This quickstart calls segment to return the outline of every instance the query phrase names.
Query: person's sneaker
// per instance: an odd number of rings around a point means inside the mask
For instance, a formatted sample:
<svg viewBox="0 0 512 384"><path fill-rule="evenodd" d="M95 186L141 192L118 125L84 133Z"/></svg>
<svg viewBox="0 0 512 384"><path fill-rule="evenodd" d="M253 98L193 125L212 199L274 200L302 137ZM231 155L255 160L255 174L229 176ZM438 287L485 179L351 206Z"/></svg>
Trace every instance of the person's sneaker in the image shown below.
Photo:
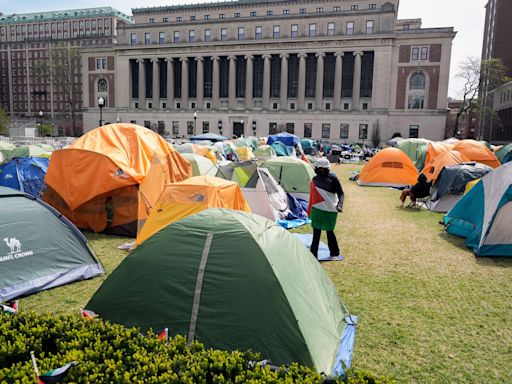
<svg viewBox="0 0 512 384"><path fill-rule="evenodd" d="M338 256L331 256L325 261L340 261L344 260L344 257L340 255L336 255Z"/></svg>

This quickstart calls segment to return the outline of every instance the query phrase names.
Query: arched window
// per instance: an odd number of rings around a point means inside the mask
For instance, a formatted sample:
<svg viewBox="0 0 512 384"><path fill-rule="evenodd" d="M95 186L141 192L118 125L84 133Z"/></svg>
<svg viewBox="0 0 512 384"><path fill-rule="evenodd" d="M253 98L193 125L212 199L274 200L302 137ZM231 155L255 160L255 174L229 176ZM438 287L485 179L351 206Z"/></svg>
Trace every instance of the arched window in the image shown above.
<svg viewBox="0 0 512 384"><path fill-rule="evenodd" d="M414 90L424 90L425 88L426 80L424 74L420 73L415 73L415 74L411 76L410 80L409 89Z"/></svg>
<svg viewBox="0 0 512 384"><path fill-rule="evenodd" d="M107 92L107 81L104 79L100 79L98 82L98 92Z"/></svg>

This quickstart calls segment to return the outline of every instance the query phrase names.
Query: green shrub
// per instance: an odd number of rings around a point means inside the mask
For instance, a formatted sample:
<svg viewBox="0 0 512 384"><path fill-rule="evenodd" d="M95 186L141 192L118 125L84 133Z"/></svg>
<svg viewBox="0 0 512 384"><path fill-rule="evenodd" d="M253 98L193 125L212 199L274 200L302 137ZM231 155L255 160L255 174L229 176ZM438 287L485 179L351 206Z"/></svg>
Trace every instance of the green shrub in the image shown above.
<svg viewBox="0 0 512 384"><path fill-rule="evenodd" d="M75 360L80 364L70 370L64 382L91 383L306 383L319 383L324 380L320 375L310 369L295 364L290 367L274 372L267 367L254 366L252 362L262 360L256 353L235 351L231 352L204 348L199 342L187 347L185 337L179 336L171 339L167 342L161 341L153 334L142 336L136 328L128 328L99 320L91 321L79 317L43 315L32 313L20 313L16 315L0 314L0 383L34 383L34 375L29 352L34 351L41 372L56 368ZM339 383L357 384L368 383L392 383L392 381L376 378L365 372L351 370Z"/></svg>

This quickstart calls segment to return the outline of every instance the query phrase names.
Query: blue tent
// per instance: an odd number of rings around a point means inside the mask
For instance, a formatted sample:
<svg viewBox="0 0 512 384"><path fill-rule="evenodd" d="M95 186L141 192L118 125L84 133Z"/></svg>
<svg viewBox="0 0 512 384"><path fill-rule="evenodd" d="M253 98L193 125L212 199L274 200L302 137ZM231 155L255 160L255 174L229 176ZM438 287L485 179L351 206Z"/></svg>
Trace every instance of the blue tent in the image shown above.
<svg viewBox="0 0 512 384"><path fill-rule="evenodd" d="M283 143L278 141L275 142L271 144L271 146L275 151L278 157L279 156L293 156L294 154L294 149L293 147L287 146Z"/></svg>
<svg viewBox="0 0 512 384"><path fill-rule="evenodd" d="M291 134L287 132L282 132L277 134L269 136L269 137L266 144L271 145L275 142L281 142L287 146L291 146L292 147L299 143L299 137L295 135Z"/></svg>
<svg viewBox="0 0 512 384"><path fill-rule="evenodd" d="M448 228L446 232L465 238L467 246L472 249L477 256L505 256L512 257L512 163L508 163L486 174L444 217L444 222Z"/></svg>
<svg viewBox="0 0 512 384"><path fill-rule="evenodd" d="M49 159L47 158L23 157L25 158L14 158L0 165L0 186L9 187L26 193L35 197L39 197L44 185L44 179L48 169Z"/></svg>
<svg viewBox="0 0 512 384"><path fill-rule="evenodd" d="M204 134L198 135L191 137L192 142L193 141L211 141L213 142L224 141L228 139L227 137L223 136L213 133L206 133Z"/></svg>

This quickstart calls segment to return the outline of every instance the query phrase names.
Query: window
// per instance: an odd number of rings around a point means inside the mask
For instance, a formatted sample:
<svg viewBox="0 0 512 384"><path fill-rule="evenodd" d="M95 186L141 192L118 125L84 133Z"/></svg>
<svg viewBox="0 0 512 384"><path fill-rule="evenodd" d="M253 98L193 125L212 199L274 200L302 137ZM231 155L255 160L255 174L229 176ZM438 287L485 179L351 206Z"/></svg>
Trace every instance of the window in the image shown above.
<svg viewBox="0 0 512 384"><path fill-rule="evenodd" d="M257 13L255 11L251 11L250 14L251 17L253 17L257 16Z"/></svg>
<svg viewBox="0 0 512 384"><path fill-rule="evenodd" d="M190 18L191 21L195 21L196 20L196 16L195 15L191 15Z"/></svg>
<svg viewBox="0 0 512 384"><path fill-rule="evenodd" d="M348 110L349 108L349 103L344 103L344 110Z"/></svg>
<svg viewBox="0 0 512 384"><path fill-rule="evenodd" d="M236 12L238 13L234 13L234 17L236 18L240 18L240 13Z"/></svg>
<svg viewBox="0 0 512 384"><path fill-rule="evenodd" d="M368 124L360 124L359 127L359 139L365 140L366 138L367 140L368 132Z"/></svg>
<svg viewBox="0 0 512 384"><path fill-rule="evenodd" d="M346 23L346 34L349 35L353 35L354 33L354 22L352 21L350 21Z"/></svg>
<svg viewBox="0 0 512 384"><path fill-rule="evenodd" d="M107 69L107 59L105 58L96 58L96 69L98 70L102 70Z"/></svg>
<svg viewBox="0 0 512 384"><path fill-rule="evenodd" d="M333 36L335 33L335 23L333 22L329 22L327 26L327 35L329 36Z"/></svg>
<svg viewBox="0 0 512 384"><path fill-rule="evenodd" d="M149 21L149 23L154 23L154 18L150 18Z"/></svg>
<svg viewBox="0 0 512 384"><path fill-rule="evenodd" d="M273 109L276 110L278 109L278 103L273 103Z"/></svg>
<svg viewBox="0 0 512 384"><path fill-rule="evenodd" d="M419 125L410 125L409 132L409 138L418 138L419 136Z"/></svg>
<svg viewBox="0 0 512 384"><path fill-rule="evenodd" d="M363 102L362 107L363 110L367 110L368 108L368 103L364 103Z"/></svg>
<svg viewBox="0 0 512 384"><path fill-rule="evenodd" d="M322 126L321 137L324 138L330 138L330 124L328 123L323 123Z"/></svg>
<svg viewBox="0 0 512 384"><path fill-rule="evenodd" d="M262 39L262 27L260 26L256 26L255 29L255 39Z"/></svg>
<svg viewBox="0 0 512 384"><path fill-rule="evenodd" d="M349 124L341 123L340 126L340 138L343 139L348 139L349 135Z"/></svg>
<svg viewBox="0 0 512 384"><path fill-rule="evenodd" d="M266 14L268 15L266 16L272 16L273 15L273 11L271 10L267 10Z"/></svg>
<svg viewBox="0 0 512 384"><path fill-rule="evenodd" d="M204 32L204 41L206 42L211 41L211 29L205 29Z"/></svg>
<svg viewBox="0 0 512 384"><path fill-rule="evenodd" d="M315 37L316 35L316 24L314 23L310 24L309 25L309 37Z"/></svg>
<svg viewBox="0 0 512 384"><path fill-rule="evenodd" d="M289 10L287 9L283 9L283 15L288 15L289 14Z"/></svg>
<svg viewBox="0 0 512 384"><path fill-rule="evenodd" d="M163 44L165 41L165 33L163 32L159 32L159 44Z"/></svg>
<svg viewBox="0 0 512 384"><path fill-rule="evenodd" d="M274 26L273 27L273 38L276 39L280 38L280 26L278 25Z"/></svg>
<svg viewBox="0 0 512 384"><path fill-rule="evenodd" d="M238 30L238 40L244 40L245 38L245 28L243 27L239 27Z"/></svg>
<svg viewBox="0 0 512 384"><path fill-rule="evenodd" d="M104 79L100 79L98 82L98 92L107 92L107 81Z"/></svg>
<svg viewBox="0 0 512 384"><path fill-rule="evenodd" d="M176 17L176 21L179 22L183 21L182 20L182 18L183 17L180 16Z"/></svg>
<svg viewBox="0 0 512 384"><path fill-rule="evenodd" d="M187 121L187 135L193 135L194 133L194 122L192 121Z"/></svg>
<svg viewBox="0 0 512 384"><path fill-rule="evenodd" d="M422 47L421 50L421 60L428 60L428 47Z"/></svg>
<svg viewBox="0 0 512 384"><path fill-rule="evenodd" d="M418 72L411 76L410 80L409 89L412 90L424 90L426 85L426 80L424 75L420 72Z"/></svg>
<svg viewBox="0 0 512 384"><path fill-rule="evenodd" d="M358 9L358 5L351 5L351 11L357 11Z"/></svg>
<svg viewBox="0 0 512 384"><path fill-rule="evenodd" d="M317 13L322 13L323 11L323 7L317 7L316 10Z"/></svg>
<svg viewBox="0 0 512 384"><path fill-rule="evenodd" d="M308 110L312 110L313 108L313 103L309 103L308 102L307 107Z"/></svg>
<svg viewBox="0 0 512 384"><path fill-rule="evenodd" d="M172 121L172 132L174 135L178 135L179 133L179 121Z"/></svg>
<svg viewBox="0 0 512 384"><path fill-rule="evenodd" d="M210 15L204 15L204 20L209 20L210 19Z"/></svg>
<svg viewBox="0 0 512 384"><path fill-rule="evenodd" d="M277 130L277 123L273 122L270 122L269 125L269 135L273 135L278 133Z"/></svg>
<svg viewBox="0 0 512 384"><path fill-rule="evenodd" d="M222 28L221 31L221 40L223 41L228 40L228 32L227 28Z"/></svg>
<svg viewBox="0 0 512 384"><path fill-rule="evenodd" d="M137 43L137 37L135 33L132 33L131 36L131 45L136 45Z"/></svg>
<svg viewBox="0 0 512 384"><path fill-rule="evenodd" d="M414 47L412 50L412 60L415 61L419 60L419 49L418 47Z"/></svg>
<svg viewBox="0 0 512 384"><path fill-rule="evenodd" d="M286 126L285 131L288 133L294 134L294 123L286 123Z"/></svg>
<svg viewBox="0 0 512 384"><path fill-rule="evenodd" d="M195 42L195 30L189 30L189 42L191 43Z"/></svg>
<svg viewBox="0 0 512 384"><path fill-rule="evenodd" d="M410 95L408 101L408 109L423 109L424 107L424 95L416 95L412 94L414 95Z"/></svg>
<svg viewBox="0 0 512 384"><path fill-rule="evenodd" d="M366 22L366 34L373 34L374 26L374 22L373 20L369 20L367 21Z"/></svg>
<svg viewBox="0 0 512 384"><path fill-rule="evenodd" d="M149 33L144 33L144 40L146 45L152 44L151 43L151 34Z"/></svg>
<svg viewBox="0 0 512 384"><path fill-rule="evenodd" d="M173 42L175 43L179 43L180 41L180 32L178 31L174 31L173 38Z"/></svg>
<svg viewBox="0 0 512 384"><path fill-rule="evenodd" d="M301 14L306 14L306 9L305 8L301 8L299 12Z"/></svg>
<svg viewBox="0 0 512 384"><path fill-rule="evenodd" d="M168 23L168 18L166 17L165 16L162 20L162 22L166 23L167 21Z"/></svg>
<svg viewBox="0 0 512 384"><path fill-rule="evenodd" d="M304 123L304 138L311 138L312 136L312 123Z"/></svg>
<svg viewBox="0 0 512 384"><path fill-rule="evenodd" d="M339 12L341 11L341 7L339 6L333 6L333 11L335 12Z"/></svg>
<svg viewBox="0 0 512 384"><path fill-rule="evenodd" d="M202 124L202 131L203 135L205 133L209 133L209 121L203 121Z"/></svg>
<svg viewBox="0 0 512 384"><path fill-rule="evenodd" d="M293 39L294 38L298 37L298 24L292 24L291 27L291 31L290 35Z"/></svg>
<svg viewBox="0 0 512 384"><path fill-rule="evenodd" d="M219 19L224 19L225 18L225 14L219 14Z"/></svg>
<svg viewBox="0 0 512 384"><path fill-rule="evenodd" d="M410 30L410 24L404 24L403 26L403 30Z"/></svg>
<svg viewBox="0 0 512 384"><path fill-rule="evenodd" d="M376 4L369 4L369 9L376 9Z"/></svg>

